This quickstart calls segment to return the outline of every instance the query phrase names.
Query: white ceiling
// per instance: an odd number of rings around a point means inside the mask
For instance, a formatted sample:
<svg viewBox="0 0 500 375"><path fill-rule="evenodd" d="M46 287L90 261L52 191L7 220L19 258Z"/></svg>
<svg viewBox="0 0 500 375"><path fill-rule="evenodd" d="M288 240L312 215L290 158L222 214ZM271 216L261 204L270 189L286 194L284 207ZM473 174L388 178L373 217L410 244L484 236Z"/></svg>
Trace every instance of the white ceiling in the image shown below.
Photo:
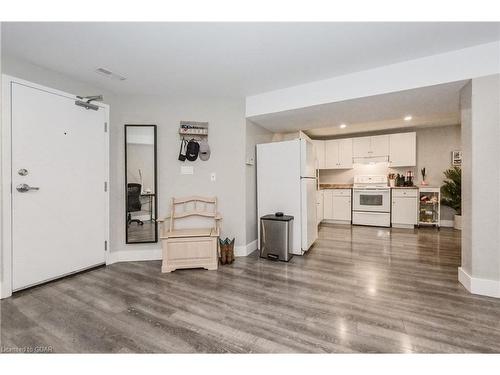
<svg viewBox="0 0 500 375"><path fill-rule="evenodd" d="M6 23L2 24L3 54L31 62L116 93L141 94L191 94L231 96L246 96L348 73L463 48L500 39L500 23ZM126 77L126 81L114 81L93 73L97 67L104 67Z"/></svg>
<svg viewBox="0 0 500 375"><path fill-rule="evenodd" d="M308 135L314 138L328 137L347 134L393 129L433 126L453 125L460 123L459 102L459 91L467 81L455 82L386 94L314 106L293 110L251 117L250 120L274 132L287 132L299 130L305 130ZM412 121L404 121L404 117L408 115L412 116ZM348 126L344 130L339 127L343 122Z"/></svg>

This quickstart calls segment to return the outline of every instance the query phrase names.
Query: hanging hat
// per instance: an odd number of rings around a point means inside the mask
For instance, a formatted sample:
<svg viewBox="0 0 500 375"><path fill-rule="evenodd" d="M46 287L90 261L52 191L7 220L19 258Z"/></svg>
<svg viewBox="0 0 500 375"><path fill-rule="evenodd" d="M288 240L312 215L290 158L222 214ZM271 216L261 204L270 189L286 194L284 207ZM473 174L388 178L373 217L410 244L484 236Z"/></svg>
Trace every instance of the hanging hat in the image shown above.
<svg viewBox="0 0 500 375"><path fill-rule="evenodd" d="M206 161L209 160L211 154L209 145L206 139L204 139L200 141L199 146L199 157L202 161Z"/></svg>

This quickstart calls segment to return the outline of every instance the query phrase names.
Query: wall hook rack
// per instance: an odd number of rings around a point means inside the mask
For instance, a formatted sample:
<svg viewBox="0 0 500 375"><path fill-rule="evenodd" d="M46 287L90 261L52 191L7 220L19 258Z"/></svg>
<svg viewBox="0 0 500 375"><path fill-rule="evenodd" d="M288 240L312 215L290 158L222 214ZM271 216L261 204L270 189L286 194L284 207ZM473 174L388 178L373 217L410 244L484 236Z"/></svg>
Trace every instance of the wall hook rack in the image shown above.
<svg viewBox="0 0 500 375"><path fill-rule="evenodd" d="M183 121L180 121L179 134L182 139L195 139L199 140L208 138L208 122Z"/></svg>

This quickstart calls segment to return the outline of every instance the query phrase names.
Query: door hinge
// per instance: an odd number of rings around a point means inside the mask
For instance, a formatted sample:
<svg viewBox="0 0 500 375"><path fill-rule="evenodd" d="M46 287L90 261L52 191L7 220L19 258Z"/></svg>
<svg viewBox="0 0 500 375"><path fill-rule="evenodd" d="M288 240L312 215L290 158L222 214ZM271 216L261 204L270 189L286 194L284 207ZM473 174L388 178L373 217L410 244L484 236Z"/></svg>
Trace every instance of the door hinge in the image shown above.
<svg viewBox="0 0 500 375"><path fill-rule="evenodd" d="M107 185L107 181L105 181L104 184L104 191L107 192L108 186Z"/></svg>
<svg viewBox="0 0 500 375"><path fill-rule="evenodd" d="M107 251L108 244L106 239L104 242L104 250Z"/></svg>
<svg viewBox="0 0 500 375"><path fill-rule="evenodd" d="M106 121L104 124L104 132L107 132L107 125L108 125Z"/></svg>

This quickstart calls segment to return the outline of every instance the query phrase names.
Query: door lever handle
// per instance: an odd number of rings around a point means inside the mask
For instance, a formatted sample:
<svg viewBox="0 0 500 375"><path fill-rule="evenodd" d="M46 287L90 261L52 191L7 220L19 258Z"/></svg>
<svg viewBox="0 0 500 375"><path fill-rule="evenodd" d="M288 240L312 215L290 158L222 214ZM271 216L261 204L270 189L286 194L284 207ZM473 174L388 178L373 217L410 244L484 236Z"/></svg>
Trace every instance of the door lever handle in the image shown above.
<svg viewBox="0 0 500 375"><path fill-rule="evenodd" d="M22 193L27 192L31 190L39 190L39 187L31 187L27 184L24 183L19 185L16 188L17 191L22 192Z"/></svg>

